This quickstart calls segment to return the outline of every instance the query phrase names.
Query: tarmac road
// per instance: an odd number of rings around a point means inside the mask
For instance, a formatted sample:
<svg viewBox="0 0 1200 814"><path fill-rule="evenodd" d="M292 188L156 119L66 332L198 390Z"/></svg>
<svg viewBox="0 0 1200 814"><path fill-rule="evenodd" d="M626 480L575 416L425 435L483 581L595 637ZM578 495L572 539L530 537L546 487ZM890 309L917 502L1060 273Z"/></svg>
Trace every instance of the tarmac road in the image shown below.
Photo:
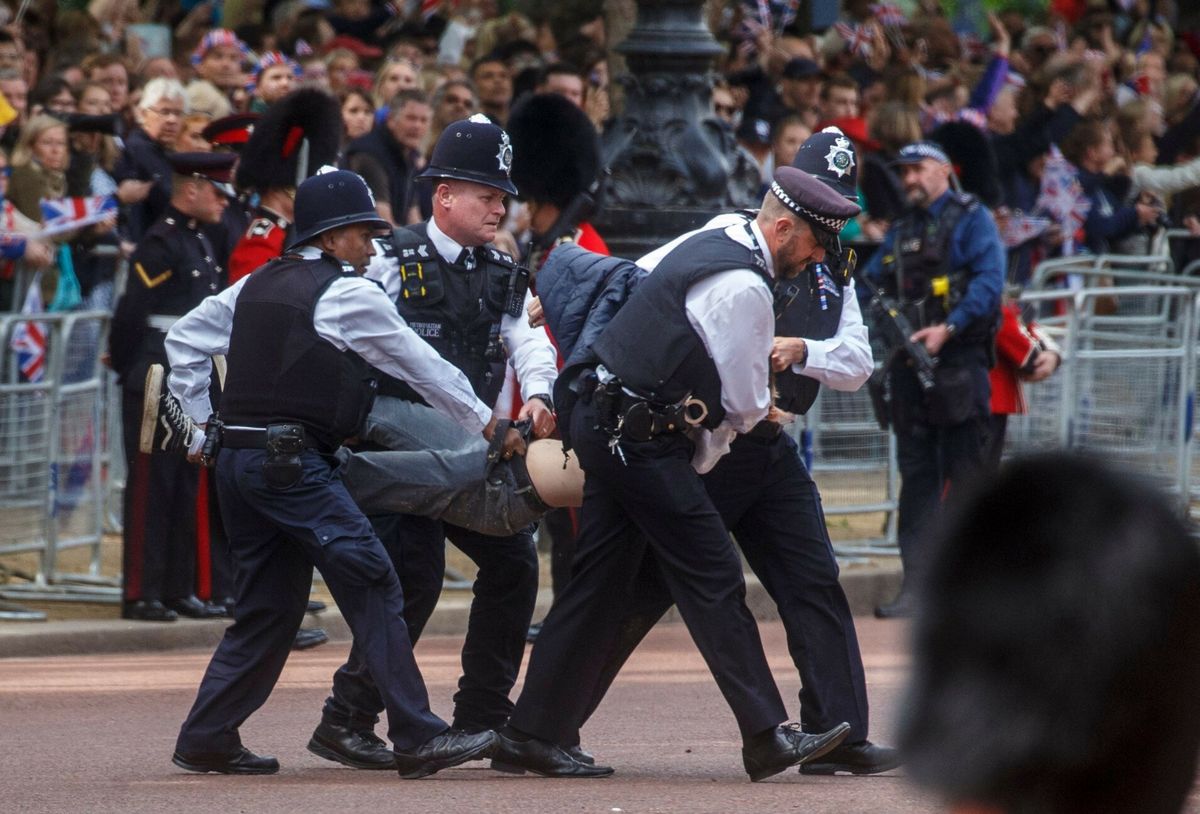
<svg viewBox="0 0 1200 814"><path fill-rule="evenodd" d="M636 814L640 812L766 812L923 814L944 809L907 783L901 771L874 777L803 777L792 771L753 785L742 771L736 725L681 624L665 624L658 627L635 655L584 734L584 746L618 771L611 779L553 780L499 774L476 762L417 781L400 781L394 773L354 771L319 759L304 750L334 671L349 649L344 641L292 655L272 698L241 730L248 748L280 758L281 773L266 778L188 774L169 763L174 740L210 654L206 651L0 659L0 809L9 812L401 812L594 812L598 814ZM897 708L908 670L905 624L859 617L857 623L867 670L874 740L892 744ZM424 638L417 652L437 712L446 716L458 673L459 636ZM794 715L798 685L778 623L763 624L764 640L777 680Z"/></svg>

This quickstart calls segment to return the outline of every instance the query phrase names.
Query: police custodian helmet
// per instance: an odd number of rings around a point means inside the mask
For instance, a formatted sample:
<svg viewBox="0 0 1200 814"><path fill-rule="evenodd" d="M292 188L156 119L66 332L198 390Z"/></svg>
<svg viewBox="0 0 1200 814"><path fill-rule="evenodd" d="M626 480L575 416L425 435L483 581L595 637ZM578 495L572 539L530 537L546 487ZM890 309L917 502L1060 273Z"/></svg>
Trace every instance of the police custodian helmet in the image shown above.
<svg viewBox="0 0 1200 814"><path fill-rule="evenodd" d="M294 208L295 237L286 249L290 251L325 231L357 223L365 223L383 229L390 225L378 215L374 199L365 181L354 172L324 166L317 174L303 181L297 189Z"/></svg>
<svg viewBox="0 0 1200 814"><path fill-rule="evenodd" d="M452 123L443 132L434 146L429 165L417 178L465 180L496 188L510 195L517 195L517 190L511 180L513 149L508 133L481 114L476 114L467 119Z"/></svg>
<svg viewBox="0 0 1200 814"><path fill-rule="evenodd" d="M791 165L822 181L850 201L857 201L857 161L853 142L837 127L828 127L807 138L797 152Z"/></svg>

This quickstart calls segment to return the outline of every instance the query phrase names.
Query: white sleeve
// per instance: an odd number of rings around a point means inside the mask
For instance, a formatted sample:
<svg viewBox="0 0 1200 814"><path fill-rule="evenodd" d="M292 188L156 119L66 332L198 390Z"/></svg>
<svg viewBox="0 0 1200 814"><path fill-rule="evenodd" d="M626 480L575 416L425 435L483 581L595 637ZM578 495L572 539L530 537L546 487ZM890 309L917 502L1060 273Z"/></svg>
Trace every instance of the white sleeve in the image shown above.
<svg viewBox="0 0 1200 814"><path fill-rule="evenodd" d="M400 292L400 286L399 263L398 259L387 254L390 247L384 240L378 238L374 240L375 253L371 258L363 276L380 284L393 303L397 302Z"/></svg>
<svg viewBox="0 0 1200 814"><path fill-rule="evenodd" d="M209 393L212 367L211 356L227 353L237 298L248 277L244 277L222 292L208 297L181 318L171 327L166 336L165 347L170 368L167 387L179 401L185 413L198 424L207 423L212 411Z"/></svg>
<svg viewBox="0 0 1200 814"><path fill-rule="evenodd" d="M409 384L433 407L446 413L471 433L481 432L492 417L492 409L476 397L465 374L445 360L427 343L411 330L383 289L371 281L358 277L343 277L333 282L318 301L314 313L314 327L317 333L340 350L352 350L376 368Z"/></svg>
<svg viewBox="0 0 1200 814"><path fill-rule="evenodd" d="M843 303L838 329L834 336L825 340L805 339L807 358L804 365L792 364L792 371L812 378L836 390L853 391L861 387L873 372L874 364L868 336L852 280L842 291Z"/></svg>
<svg viewBox="0 0 1200 814"><path fill-rule="evenodd" d="M701 472L707 471L726 451L735 433L747 431L767 414L771 402L768 376L774 329L771 293L757 273L748 269L714 274L691 287L686 295L685 306L689 321L697 332L714 362L721 381L721 402L726 414L722 424L711 433L699 433L693 465Z"/></svg>
<svg viewBox="0 0 1200 814"><path fill-rule="evenodd" d="M507 314L502 316L500 325L501 335L509 355L509 360L516 372L523 401L527 401L535 394L551 394L557 374L557 353L544 327L531 328L525 315L533 295L527 291L520 316L515 318Z"/></svg>
<svg viewBox="0 0 1200 814"><path fill-rule="evenodd" d="M1135 190L1145 190L1160 195L1166 195L1200 186L1200 157L1187 162L1164 167L1145 164L1134 164L1132 176Z"/></svg>

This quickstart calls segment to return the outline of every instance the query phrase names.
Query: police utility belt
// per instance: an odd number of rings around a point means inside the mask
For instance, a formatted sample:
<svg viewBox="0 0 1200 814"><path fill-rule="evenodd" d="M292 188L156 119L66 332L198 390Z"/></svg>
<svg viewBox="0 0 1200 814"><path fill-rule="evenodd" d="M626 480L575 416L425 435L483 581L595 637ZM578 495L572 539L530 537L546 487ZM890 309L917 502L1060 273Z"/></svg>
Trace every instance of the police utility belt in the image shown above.
<svg viewBox="0 0 1200 814"><path fill-rule="evenodd" d="M684 432L694 426L698 426L707 416L708 410L703 401L690 397L672 404L664 404L639 395L625 388L619 379L614 377L605 378L607 373L601 366L592 399L596 409L598 426L613 438L637 442L648 441L660 435Z"/></svg>

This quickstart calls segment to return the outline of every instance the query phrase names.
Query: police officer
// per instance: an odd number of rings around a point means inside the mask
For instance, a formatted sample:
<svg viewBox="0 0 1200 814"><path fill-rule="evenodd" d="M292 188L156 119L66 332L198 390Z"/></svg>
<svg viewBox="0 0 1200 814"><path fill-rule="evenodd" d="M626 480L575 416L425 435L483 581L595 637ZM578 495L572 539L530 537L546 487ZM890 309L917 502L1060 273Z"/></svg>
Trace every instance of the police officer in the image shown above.
<svg viewBox="0 0 1200 814"><path fill-rule="evenodd" d="M509 177L513 150L506 132L479 115L450 125L440 137L422 177L432 179L434 216L422 225L394 230L388 254L373 262L367 276L379 280L410 327L467 378L475 394L488 405L494 404L504 378L506 354L515 368L524 401L518 419L530 419L535 436L548 436L555 426L550 395L557 372L555 351L544 330L530 328L523 315L528 295L526 271L490 243L505 212L505 196L516 192ZM530 528L506 537L488 536L429 518L405 516L389 531L397 536L389 549L404 566L411 631L418 632L436 604L443 580L445 539L449 539L479 566L462 656L463 674L455 694L454 729L474 733L503 725L513 705L507 696L518 675L537 592L538 560ZM380 768L384 762L371 731L381 704L357 647L335 677L321 720L308 747L317 754L357 768ZM372 417L387 409L403 414L405 404L421 397L405 382L385 380Z"/></svg>
<svg viewBox="0 0 1200 814"><path fill-rule="evenodd" d="M191 426L209 418L208 386L212 354L228 353L229 369L221 404L225 427L216 462L219 498L238 572L235 620L218 646L178 737L173 762L189 771L249 774L276 773L278 761L247 751L237 734L240 724L266 700L279 675L307 604L313 565L322 572L385 699L396 767L403 778L420 777L488 753L493 733L459 734L432 714L402 616L403 598L396 573L364 516L347 494L331 454L341 441L358 432L375 392L370 364L411 384L423 397L471 431L491 436L496 424L461 372L449 365L413 334L376 285L360 277L372 253L371 235L382 226L364 180L351 172L331 170L302 182L296 197L296 238L285 255L194 309L173 328L166 342L173 369L159 417L186 414L173 428L185 437L192 458L198 458L205 438Z"/></svg>
<svg viewBox="0 0 1200 814"><path fill-rule="evenodd" d="M734 439L728 452L702 480L715 507L777 607L801 681L801 722L807 731L824 731L845 720L851 726L846 741L828 754L800 767L805 774L871 774L894 768L899 762L896 750L867 741L869 720L865 677L853 619L842 588L816 485L805 467L794 439L782 430L779 411L802 415L811 407L822 383L840 390L856 390L874 369L870 346L849 273L834 251L821 263L811 263L797 279L777 281L775 338L772 353L777 412ZM851 141L835 128L828 128L804 141L792 164L825 183L846 199L854 199L857 161ZM634 648L672 603L658 574L644 575L644 593L620 621L621 639L605 667L605 674L592 697L596 705ZM707 231L744 224L754 213L737 213L717 217L704 227ZM653 269L667 251L661 249L641 259L638 264Z"/></svg>
<svg viewBox="0 0 1200 814"><path fill-rule="evenodd" d="M555 602L536 641L523 688L508 725L498 734L494 766L503 770L531 771L546 776L600 776L613 772L565 749L595 700L591 695L621 634L612 612L637 603L639 573L654 564L735 716L743 738L743 763L753 781L825 755L846 737L850 725L841 722L822 734L804 734L797 725L780 724L788 717L764 657L756 625L745 604L741 562L697 472L710 470L738 432L747 432L769 413L768 367L773 333L771 282L797 276L810 259L820 260L858 207L798 169L780 168L756 218L679 237L658 254L655 271L644 279L592 344L595 366L563 383L582 395L570 414L570 439L587 475L581 526L572 578Z"/></svg>
<svg viewBox="0 0 1200 814"><path fill-rule="evenodd" d="M111 360L122 387L122 414L128 477L124 497L123 548L123 618L153 621L173 621L179 613L198 618L220 615L220 609L200 602L193 596L196 569L195 506L198 477L194 466L151 445L156 424L143 427L143 398L147 388L156 394L160 381L147 381L162 374L151 366L165 361L163 335L180 316L219 289L222 271L203 226L218 222L227 204L233 156L202 153L178 153L171 155L172 191L166 210L145 234L131 260L126 290L116 306L110 338Z"/></svg>
<svg viewBox="0 0 1200 814"><path fill-rule="evenodd" d="M911 339L922 344L937 361L934 387L925 392L907 354L895 348L888 366L891 424L897 440L897 457L902 481L899 498L899 542L905 574L904 586L896 599L875 609L880 618L912 615L914 608L911 589L921 566L924 539L943 502L956 498L963 483L981 469L987 438L990 390L988 371L992 363L1005 267L1005 251L991 213L972 196L950 189L951 165L942 148L930 142L916 142L901 149L896 160L911 209L893 223L863 272L897 300L916 329Z"/></svg>

